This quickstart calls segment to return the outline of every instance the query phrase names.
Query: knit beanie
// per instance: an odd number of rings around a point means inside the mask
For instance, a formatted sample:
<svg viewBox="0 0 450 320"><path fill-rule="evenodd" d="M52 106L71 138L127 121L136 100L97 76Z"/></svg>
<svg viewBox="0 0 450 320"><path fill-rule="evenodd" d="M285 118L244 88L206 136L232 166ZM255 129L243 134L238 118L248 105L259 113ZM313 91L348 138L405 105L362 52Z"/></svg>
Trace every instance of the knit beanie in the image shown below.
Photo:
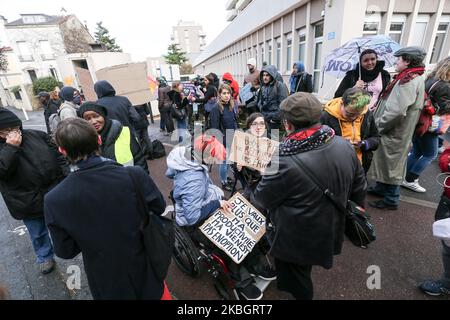
<svg viewBox="0 0 450 320"><path fill-rule="evenodd" d="M0 110L0 129L3 129L17 127L21 127L22 125L22 121L12 112L5 108L1 107Z"/></svg>
<svg viewBox="0 0 450 320"><path fill-rule="evenodd" d="M95 112L100 115L104 118L106 119L107 115L107 110L104 106L96 104L95 102L86 102L80 107L79 112L80 116L83 117L83 114L88 111L92 111Z"/></svg>
<svg viewBox="0 0 450 320"><path fill-rule="evenodd" d="M64 101L73 101L73 95L76 90L75 88L66 86L62 88L59 93L60 98Z"/></svg>

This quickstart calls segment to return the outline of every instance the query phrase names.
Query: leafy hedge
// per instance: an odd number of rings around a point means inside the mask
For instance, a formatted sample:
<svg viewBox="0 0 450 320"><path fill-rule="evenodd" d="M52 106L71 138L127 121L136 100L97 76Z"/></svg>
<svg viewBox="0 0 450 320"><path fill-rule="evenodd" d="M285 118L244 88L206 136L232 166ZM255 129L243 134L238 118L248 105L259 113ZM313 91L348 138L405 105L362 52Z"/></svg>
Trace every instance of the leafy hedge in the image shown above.
<svg viewBox="0 0 450 320"><path fill-rule="evenodd" d="M55 78L51 77L43 77L45 78L40 78L34 81L33 82L33 92L36 96L39 92L45 91L46 92L50 92L55 90L55 87L58 87L62 88L63 87L63 83L56 80Z"/></svg>

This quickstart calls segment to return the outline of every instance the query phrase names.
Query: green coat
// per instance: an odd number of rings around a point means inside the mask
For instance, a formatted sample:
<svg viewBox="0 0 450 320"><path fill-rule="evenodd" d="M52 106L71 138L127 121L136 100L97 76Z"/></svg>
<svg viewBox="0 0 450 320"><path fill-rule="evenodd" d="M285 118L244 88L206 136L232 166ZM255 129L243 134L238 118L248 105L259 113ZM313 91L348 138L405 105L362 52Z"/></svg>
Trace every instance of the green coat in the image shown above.
<svg viewBox="0 0 450 320"><path fill-rule="evenodd" d="M376 124L381 135L381 141L378 149L374 154L372 165L369 171L368 176L376 181L392 185L401 185L406 173L407 158L411 145L412 138L424 101L424 76L419 76L404 84L397 83L387 98L381 100L374 114Z"/></svg>

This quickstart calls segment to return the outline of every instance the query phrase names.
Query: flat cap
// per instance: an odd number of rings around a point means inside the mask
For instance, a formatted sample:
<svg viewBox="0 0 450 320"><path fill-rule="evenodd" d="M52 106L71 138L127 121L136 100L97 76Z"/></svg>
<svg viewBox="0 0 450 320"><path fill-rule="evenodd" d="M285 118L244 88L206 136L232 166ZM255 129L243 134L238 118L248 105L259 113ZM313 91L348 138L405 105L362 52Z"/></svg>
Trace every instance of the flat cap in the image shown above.
<svg viewBox="0 0 450 320"><path fill-rule="evenodd" d="M49 93L44 91L39 92L35 97L37 98L44 97L50 97Z"/></svg>
<svg viewBox="0 0 450 320"><path fill-rule="evenodd" d="M398 57L404 54L406 54L419 57L419 58L424 59L426 55L426 53L424 49L420 47L414 46L409 46L411 47L406 47L399 50L394 53L394 56Z"/></svg>
<svg viewBox="0 0 450 320"><path fill-rule="evenodd" d="M299 126L308 126L313 125L319 122L323 108L321 102L313 95L309 93L303 92L299 92L290 96L284 100L281 104L280 108L282 113L289 114L292 121L294 125Z"/></svg>

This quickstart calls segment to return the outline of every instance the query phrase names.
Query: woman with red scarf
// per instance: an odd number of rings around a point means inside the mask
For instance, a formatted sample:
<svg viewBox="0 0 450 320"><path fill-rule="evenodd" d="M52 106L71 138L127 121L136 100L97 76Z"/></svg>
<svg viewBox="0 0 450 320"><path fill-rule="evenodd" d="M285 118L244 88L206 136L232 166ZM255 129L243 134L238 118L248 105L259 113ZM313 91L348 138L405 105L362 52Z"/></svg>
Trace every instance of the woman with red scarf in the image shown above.
<svg viewBox="0 0 450 320"><path fill-rule="evenodd" d="M426 55L425 51L419 47L406 47L393 54L398 57L396 69L399 73L388 86L379 101L374 115L376 124L381 135L380 145L374 156L371 169L368 176L376 181L376 185L367 192L384 198L381 200L369 202L370 206L383 210L398 210L400 187L405 177L408 153L410 144L424 101L424 79L423 75L425 71L423 61Z"/></svg>

